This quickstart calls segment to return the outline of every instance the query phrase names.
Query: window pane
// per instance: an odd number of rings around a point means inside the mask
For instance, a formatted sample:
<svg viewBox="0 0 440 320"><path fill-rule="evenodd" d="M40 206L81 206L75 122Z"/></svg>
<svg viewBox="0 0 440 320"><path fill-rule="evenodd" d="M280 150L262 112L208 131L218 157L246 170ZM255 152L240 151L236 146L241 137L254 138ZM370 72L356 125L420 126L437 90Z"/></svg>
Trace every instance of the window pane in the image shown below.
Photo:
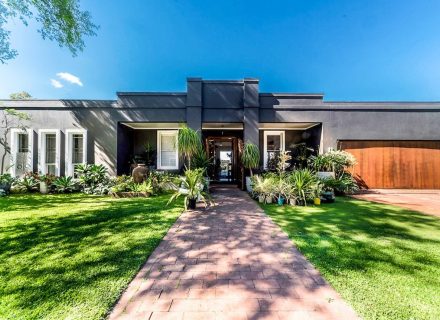
<svg viewBox="0 0 440 320"><path fill-rule="evenodd" d="M19 135L18 133L18 152L21 153L25 153L29 152L29 143L28 134L24 133L20 133Z"/></svg>
<svg viewBox="0 0 440 320"><path fill-rule="evenodd" d="M279 151L280 149L281 143L281 139L280 135L268 135L267 138L267 150L270 151Z"/></svg>
<svg viewBox="0 0 440 320"><path fill-rule="evenodd" d="M72 163L75 164L83 163L83 157L84 153L83 146L83 135L81 134L73 134L72 139Z"/></svg>
<svg viewBox="0 0 440 320"><path fill-rule="evenodd" d="M176 145L176 135L163 135L162 133L160 141L161 153L161 166L166 167L176 167L177 165L176 148L175 143Z"/></svg>
<svg viewBox="0 0 440 320"><path fill-rule="evenodd" d="M46 164L55 164L56 162L56 135L54 134L47 134L45 135L46 145Z"/></svg>
<svg viewBox="0 0 440 320"><path fill-rule="evenodd" d="M51 174L55 175L56 173L56 165L54 164L49 164L47 165L46 166L46 172L47 174Z"/></svg>

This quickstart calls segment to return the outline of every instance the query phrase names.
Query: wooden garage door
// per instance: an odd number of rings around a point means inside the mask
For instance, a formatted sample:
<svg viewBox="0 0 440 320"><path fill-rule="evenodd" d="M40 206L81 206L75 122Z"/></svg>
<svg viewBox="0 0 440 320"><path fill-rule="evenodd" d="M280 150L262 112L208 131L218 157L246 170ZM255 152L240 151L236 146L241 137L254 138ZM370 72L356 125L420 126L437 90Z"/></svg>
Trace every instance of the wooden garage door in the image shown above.
<svg viewBox="0 0 440 320"><path fill-rule="evenodd" d="M404 188L427 189L440 189L440 141L360 141L346 140L344 141L339 141L339 147L353 154L356 158L358 163L353 170L355 175L362 183L367 188Z"/></svg>

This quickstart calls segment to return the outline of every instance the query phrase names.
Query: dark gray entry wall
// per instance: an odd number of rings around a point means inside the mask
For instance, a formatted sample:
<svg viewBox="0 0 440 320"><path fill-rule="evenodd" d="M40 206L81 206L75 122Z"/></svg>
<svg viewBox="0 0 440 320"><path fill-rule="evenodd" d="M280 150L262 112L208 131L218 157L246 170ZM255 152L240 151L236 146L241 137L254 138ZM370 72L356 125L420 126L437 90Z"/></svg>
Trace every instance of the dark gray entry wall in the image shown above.
<svg viewBox="0 0 440 320"><path fill-rule="evenodd" d="M130 136L122 130L118 132L122 123L170 123L175 127L179 123L187 123L190 127L201 131L203 123L238 123L243 125L243 140L259 143L259 130L291 130L291 125L300 123L319 124L320 133L315 136L315 144L320 146L321 153L331 147L336 148L338 140L440 140L440 103L400 102L328 102L323 100L323 94L259 93L259 79L247 78L240 80L213 81L190 77L187 81L187 92L117 92L117 100L48 100L0 101L0 109L11 108L26 112L33 117L29 125L34 135L34 171L38 168L37 132L41 129L60 129L61 143L61 174L63 174L63 160L65 156L65 132L70 129L87 129L87 161L107 165L111 174L116 174L118 165L118 152L134 148Z"/></svg>

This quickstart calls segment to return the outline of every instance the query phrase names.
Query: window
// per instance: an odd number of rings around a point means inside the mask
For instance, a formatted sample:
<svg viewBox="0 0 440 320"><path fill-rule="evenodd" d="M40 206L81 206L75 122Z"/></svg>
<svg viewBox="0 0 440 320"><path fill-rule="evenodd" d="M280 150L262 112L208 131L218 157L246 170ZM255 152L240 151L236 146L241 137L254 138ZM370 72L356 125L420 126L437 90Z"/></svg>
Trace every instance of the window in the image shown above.
<svg viewBox="0 0 440 320"><path fill-rule="evenodd" d="M157 146L158 144L157 153L157 169L178 169L178 151L177 140L178 130L161 130L157 132Z"/></svg>
<svg viewBox="0 0 440 320"><path fill-rule="evenodd" d="M278 157L280 151L284 151L285 147L285 131L264 131L264 167L267 169L271 164L274 160L275 162Z"/></svg>
<svg viewBox="0 0 440 320"><path fill-rule="evenodd" d="M44 129L39 131L39 171L43 174L49 174L60 175L60 131L55 129L56 130L48 129Z"/></svg>
<svg viewBox="0 0 440 320"><path fill-rule="evenodd" d="M13 176L21 176L27 172L33 170L33 156L32 151L33 131L29 129L27 130L15 129L11 129L11 167L10 171Z"/></svg>
<svg viewBox="0 0 440 320"><path fill-rule="evenodd" d="M87 155L86 153L87 145L87 131L79 129L66 130L66 174L70 176L74 175L76 165L86 163L86 159Z"/></svg>
<svg viewBox="0 0 440 320"><path fill-rule="evenodd" d="M56 135L54 134L46 134L45 137L45 143L46 147L45 152L45 160L46 158L45 165L45 173L52 174L56 175L56 151L57 153L56 146Z"/></svg>

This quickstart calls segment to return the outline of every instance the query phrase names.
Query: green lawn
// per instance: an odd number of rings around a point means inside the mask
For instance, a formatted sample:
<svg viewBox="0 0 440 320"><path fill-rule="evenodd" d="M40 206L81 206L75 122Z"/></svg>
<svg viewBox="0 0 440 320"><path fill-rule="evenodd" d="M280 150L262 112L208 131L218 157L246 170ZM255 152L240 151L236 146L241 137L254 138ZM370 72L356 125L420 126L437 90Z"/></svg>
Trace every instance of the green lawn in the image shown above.
<svg viewBox="0 0 440 320"><path fill-rule="evenodd" d="M169 195L145 199L113 199L109 197L86 196L79 194L71 195L17 195L0 199L0 319L97 319L104 318L121 293L182 211L181 203L165 207Z"/></svg>
<svg viewBox="0 0 440 320"><path fill-rule="evenodd" d="M323 275L335 288L355 309L365 319L440 319L440 219L392 206L345 198L338 198L335 204L325 204L319 207L279 207L275 205L263 205L264 210L285 230L304 255L320 270Z"/></svg>

